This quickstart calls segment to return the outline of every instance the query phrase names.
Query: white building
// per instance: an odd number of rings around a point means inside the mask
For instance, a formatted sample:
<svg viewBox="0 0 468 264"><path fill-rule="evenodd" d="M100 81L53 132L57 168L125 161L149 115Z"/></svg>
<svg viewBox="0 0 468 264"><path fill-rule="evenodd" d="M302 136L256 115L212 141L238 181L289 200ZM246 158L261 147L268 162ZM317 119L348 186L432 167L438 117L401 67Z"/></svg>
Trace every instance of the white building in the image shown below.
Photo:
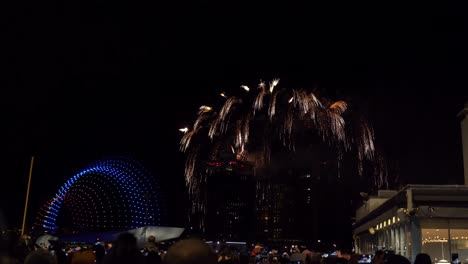
<svg viewBox="0 0 468 264"><path fill-rule="evenodd" d="M367 254L372 254L379 249L391 250L406 257L414 262L415 256L421 252L429 254L435 264L457 259L463 263L468 263L468 116L468 101L464 108L459 114L461 120L465 179L465 185L409 185L399 191L379 191L378 196L369 198L356 212L356 222L353 229L356 249L356 253Z"/></svg>

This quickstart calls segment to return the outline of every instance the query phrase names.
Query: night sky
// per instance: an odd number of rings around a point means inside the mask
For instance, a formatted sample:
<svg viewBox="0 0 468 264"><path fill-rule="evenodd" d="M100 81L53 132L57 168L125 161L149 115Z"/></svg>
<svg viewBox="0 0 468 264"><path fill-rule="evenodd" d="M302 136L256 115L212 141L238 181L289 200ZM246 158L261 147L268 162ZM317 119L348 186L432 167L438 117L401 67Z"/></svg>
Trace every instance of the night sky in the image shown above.
<svg viewBox="0 0 468 264"><path fill-rule="evenodd" d="M183 176L184 157L178 150L180 135L178 128L191 124L200 105L219 105L219 93L246 84L254 85L261 79L268 81L276 77L281 78L280 85L296 88L317 87L333 97L349 99L366 111L388 158L398 166L397 180L401 183L463 184L460 128L457 116L468 96L467 69L468 26L465 9L460 5L448 3L439 6L423 4L357 5L353 2L315 5L300 3L281 4L273 2L260 6L205 1L187 3L172 1L100 1L84 1L14 3L6 9L7 31L2 33L1 112L2 136L0 140L2 177L1 190L1 206L10 225L21 225L30 156L36 157L31 194L30 215L34 214L40 204L54 194L55 188L95 159L117 155L130 155L143 162L165 187L175 209L169 219L175 225L184 225L187 202Z"/></svg>

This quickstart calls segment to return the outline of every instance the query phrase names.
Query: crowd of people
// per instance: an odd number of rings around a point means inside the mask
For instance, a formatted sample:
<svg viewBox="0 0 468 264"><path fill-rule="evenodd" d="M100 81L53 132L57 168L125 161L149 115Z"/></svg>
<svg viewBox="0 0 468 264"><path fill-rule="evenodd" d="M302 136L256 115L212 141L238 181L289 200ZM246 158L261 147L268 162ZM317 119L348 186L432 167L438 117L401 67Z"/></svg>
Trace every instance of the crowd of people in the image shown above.
<svg viewBox="0 0 468 264"><path fill-rule="evenodd" d="M154 236L150 236L147 241L142 247L138 246L136 237L129 233L122 233L115 241L108 243L98 241L93 245L71 246L54 240L46 247L34 243L32 248L25 247L19 254L13 255L4 254L0 255L0 264L114 264L336 264L355 264L360 263L359 256L343 248L336 250L336 254L327 255L322 253L296 245L290 248L274 249L268 249L260 243L248 249L246 245L239 247L225 245L219 248L214 247L199 239L187 239L179 240L166 251L160 248ZM412 264L409 260L402 256L379 250L372 257L372 264ZM419 254L413 264L431 264L431 258L426 254Z"/></svg>
<svg viewBox="0 0 468 264"><path fill-rule="evenodd" d="M280 253L277 249L273 249L267 253L261 245L256 245L251 253L249 263L252 264L356 264L361 263L384 264L411 264L411 262L406 258L391 251L376 250L375 254L366 259L361 255L351 252L345 248L338 249L332 254L324 254L324 253L297 246L292 247L291 250L284 250ZM424 253L420 253L416 257L414 264L432 264L430 256ZM232 264L239 264L237 263L229 263ZM245 263L238 263L241 264L247 264Z"/></svg>
<svg viewBox="0 0 468 264"><path fill-rule="evenodd" d="M113 263L150 264L161 264L166 251L160 249L157 244L155 236L149 236L147 241L141 248L137 244L137 238L133 235L129 233L121 233L116 241L106 242L97 240L96 243L91 244L87 243L65 243L59 240L48 240L47 244L35 242L33 243L27 239L23 239L16 241L2 239L2 245L0 255L0 264L21 264L25 263L32 264L47 264L51 263L56 264L109 264Z"/></svg>

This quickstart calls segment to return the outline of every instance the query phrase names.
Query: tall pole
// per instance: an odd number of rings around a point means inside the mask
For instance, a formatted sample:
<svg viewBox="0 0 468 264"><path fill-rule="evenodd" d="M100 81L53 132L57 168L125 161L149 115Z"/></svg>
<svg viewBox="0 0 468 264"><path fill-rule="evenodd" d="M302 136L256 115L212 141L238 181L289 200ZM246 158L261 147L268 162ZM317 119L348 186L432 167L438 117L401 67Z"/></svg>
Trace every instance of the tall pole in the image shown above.
<svg viewBox="0 0 468 264"><path fill-rule="evenodd" d="M151 196L151 194L149 193L145 193L146 205L145 220L145 226L149 225L148 224L148 203Z"/></svg>
<svg viewBox="0 0 468 264"><path fill-rule="evenodd" d="M29 196L31 180L33 167L34 161L34 156L32 156L31 159L30 166L28 183L27 188L25 205L23 217L23 220L21 232L21 236L25 235L24 234L25 225L26 219L27 211Z"/></svg>

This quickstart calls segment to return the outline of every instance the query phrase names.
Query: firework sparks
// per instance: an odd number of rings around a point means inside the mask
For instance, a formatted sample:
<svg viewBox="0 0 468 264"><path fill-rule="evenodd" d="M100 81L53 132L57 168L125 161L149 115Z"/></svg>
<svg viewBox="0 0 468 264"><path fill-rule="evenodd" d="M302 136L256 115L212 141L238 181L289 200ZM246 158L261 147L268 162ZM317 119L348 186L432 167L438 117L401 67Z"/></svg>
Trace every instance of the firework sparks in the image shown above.
<svg viewBox="0 0 468 264"><path fill-rule="evenodd" d="M193 130L197 130L201 127L200 126L203 122L204 121L208 119L208 116L203 113L207 113L205 112L202 113L200 113L199 116L195 122L193 126Z"/></svg>
<svg viewBox="0 0 468 264"><path fill-rule="evenodd" d="M359 162L358 170L361 175L364 169L363 164L367 161L372 162L376 160L374 138L374 132L367 122L361 119L359 123L353 122L344 117L354 114L348 104L343 101L331 102L325 98L324 103L314 94L304 89L277 89L279 79L274 79L267 90L265 82L261 81L255 91L251 91L246 84L239 87L250 93L243 93L239 96L228 97L225 92L220 95L227 99L218 112L211 107L204 105L199 108L198 116L191 130L187 128L179 130L185 134L180 141L180 150L187 153L185 173L186 181L191 195L194 210L205 210L203 199L199 195L199 190L207 181L207 169L201 160L216 160L227 153L239 159L245 159L255 166L268 166L272 156L276 151L275 142L279 142L287 151L294 151L298 148L304 149L311 142L307 138L312 136L316 137L329 147L335 149L338 173L341 168L341 162L346 151L354 151ZM387 175L377 171L374 175L378 175L380 184ZM378 166L384 169L384 164ZM205 142L204 138L210 139Z"/></svg>
<svg viewBox="0 0 468 264"><path fill-rule="evenodd" d="M334 136L340 141L344 142L346 137L345 132L345 123L344 119L342 115L346 110L347 109L347 105L345 102L341 101L337 101L330 105L327 111L331 126L331 131Z"/></svg>
<svg viewBox="0 0 468 264"><path fill-rule="evenodd" d="M256 111L260 111L263 107L263 100L266 93L266 89L265 84L264 82L260 82L259 86L257 87L261 90L258 94L255 100L253 110L254 108L254 115Z"/></svg>
<svg viewBox="0 0 468 264"><path fill-rule="evenodd" d="M279 79L274 79L270 84L270 90L269 88L270 93L273 93L274 88L278 85L279 81Z"/></svg>
<svg viewBox="0 0 468 264"><path fill-rule="evenodd" d="M216 133L221 122L222 121L218 118L216 118L214 122L211 124L208 135L209 135L210 139L212 139L212 141Z"/></svg>
<svg viewBox="0 0 468 264"><path fill-rule="evenodd" d="M345 112L347 108L347 104L343 101L338 101L330 105L329 109L330 109L336 112L341 115Z"/></svg>
<svg viewBox="0 0 468 264"><path fill-rule="evenodd" d="M197 114L201 115L200 114L208 112L212 110L212 108L208 106L204 105L202 105L199 109L199 113Z"/></svg>
<svg viewBox="0 0 468 264"><path fill-rule="evenodd" d="M185 133L180 142L180 149L183 153L184 152L188 149L193 136L195 132L193 129L192 131L188 132Z"/></svg>
<svg viewBox="0 0 468 264"><path fill-rule="evenodd" d="M270 120L272 120L274 115L275 115L276 111L276 100L278 93L279 92L275 92L271 97L269 109L269 114Z"/></svg>

